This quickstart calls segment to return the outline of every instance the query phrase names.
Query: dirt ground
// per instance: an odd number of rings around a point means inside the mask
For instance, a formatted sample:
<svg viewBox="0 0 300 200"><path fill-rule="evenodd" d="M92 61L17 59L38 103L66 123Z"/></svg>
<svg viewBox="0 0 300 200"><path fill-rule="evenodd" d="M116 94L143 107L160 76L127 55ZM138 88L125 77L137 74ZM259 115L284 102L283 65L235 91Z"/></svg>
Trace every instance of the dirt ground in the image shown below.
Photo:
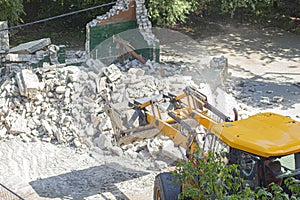
<svg viewBox="0 0 300 200"><path fill-rule="evenodd" d="M225 56L229 63L229 73L228 80L223 88L234 98L242 118L266 110L276 112L300 120L300 86L296 84L300 82L300 37L278 29L272 28L258 29L254 27L243 25L227 25L218 24L221 31L213 36L202 39L192 39L182 34L178 37L164 36L164 29L157 30L162 44L162 61L180 62L188 68L189 64L206 63L213 56ZM127 199L136 200L141 199L148 200L152 199L153 182L157 171L147 170L151 163L138 159L134 160L125 156L121 157L113 156L105 152L95 149L90 151L86 150L79 151L72 148L41 142L29 143L20 142L17 138L9 141L0 141L0 182L26 199L113 199ZM283 101L276 103L265 103L262 97L272 98L276 96L283 97ZM207 82L213 81L209 77L205 77Z"/></svg>

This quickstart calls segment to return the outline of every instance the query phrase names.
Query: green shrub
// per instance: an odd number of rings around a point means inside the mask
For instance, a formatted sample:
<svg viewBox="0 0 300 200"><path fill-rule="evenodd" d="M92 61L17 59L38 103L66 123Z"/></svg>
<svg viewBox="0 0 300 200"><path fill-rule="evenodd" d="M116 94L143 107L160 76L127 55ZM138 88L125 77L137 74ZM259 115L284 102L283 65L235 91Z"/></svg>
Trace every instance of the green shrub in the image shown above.
<svg viewBox="0 0 300 200"><path fill-rule="evenodd" d="M21 0L1 0L0 3L0 21L8 21L10 25L11 24L15 24L21 20L20 17L21 14L24 14L23 3L22 5L23 1Z"/></svg>
<svg viewBox="0 0 300 200"><path fill-rule="evenodd" d="M194 159L194 161L183 161L177 165L177 170L172 174L178 178L181 185L185 185L184 190L179 196L179 199L191 198L192 199L230 199L234 200L251 199L259 199L266 200L277 199L279 200L300 199L300 185L299 181L292 177L287 178L284 182L286 187L288 188L291 194L289 195L285 192L283 188L273 183L267 188L258 187L254 189L249 187L239 175L240 173L237 164L227 165L224 161L224 153L215 153L209 152L204 160L202 159ZM199 150L195 155L201 155Z"/></svg>
<svg viewBox="0 0 300 200"><path fill-rule="evenodd" d="M179 22L184 22L188 16L186 15L195 10L195 1L181 0L148 0L146 2L148 10L149 18L150 16L151 21L160 26L166 26L173 25Z"/></svg>

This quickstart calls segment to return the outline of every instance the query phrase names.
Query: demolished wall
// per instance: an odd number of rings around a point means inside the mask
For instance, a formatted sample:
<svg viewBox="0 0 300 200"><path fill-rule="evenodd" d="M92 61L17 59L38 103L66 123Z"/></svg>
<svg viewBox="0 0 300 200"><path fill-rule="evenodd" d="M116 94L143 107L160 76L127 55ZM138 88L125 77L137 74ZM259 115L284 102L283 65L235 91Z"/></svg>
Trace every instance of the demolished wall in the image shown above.
<svg viewBox="0 0 300 200"><path fill-rule="evenodd" d="M154 35L151 30L152 26L147 14L147 10L143 1L137 0L138 1L130 0L119 0L106 14L98 17L87 24L86 29L86 51L90 58L99 59L104 63L109 65L110 64L123 54L117 46L112 37L120 33L121 38L126 40L132 46L136 49L137 53L141 54L147 59L159 61L159 41Z"/></svg>
<svg viewBox="0 0 300 200"><path fill-rule="evenodd" d="M8 30L4 31L0 31L0 65L1 67L3 62L4 63L6 59L5 60L5 55L9 50L9 37ZM8 27L7 22L5 21L0 21L0 30L7 29Z"/></svg>
<svg viewBox="0 0 300 200"><path fill-rule="evenodd" d="M4 30L6 31L1 31L0 34L0 54L5 53L9 51L9 39L8 30ZM0 21L0 30L7 29L8 27L8 26L6 21Z"/></svg>

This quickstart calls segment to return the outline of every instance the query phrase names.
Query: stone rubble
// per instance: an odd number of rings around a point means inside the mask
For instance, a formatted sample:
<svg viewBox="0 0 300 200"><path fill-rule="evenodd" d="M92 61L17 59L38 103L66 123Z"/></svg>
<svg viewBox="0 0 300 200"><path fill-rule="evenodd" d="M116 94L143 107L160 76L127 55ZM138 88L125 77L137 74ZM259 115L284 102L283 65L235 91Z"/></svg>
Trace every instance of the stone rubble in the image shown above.
<svg viewBox="0 0 300 200"><path fill-rule="evenodd" d="M30 54L38 51L43 49L52 43L50 38L43 38L43 39L32 41L18 45L19 46L14 47L9 50L10 53L25 54Z"/></svg>
<svg viewBox="0 0 300 200"><path fill-rule="evenodd" d="M179 156L179 152L175 147L171 148L173 142L167 142L160 136L120 147L115 145L114 134L110 120L103 110L104 103L103 94L114 103L118 103L134 99L170 92L180 94L185 87L191 85L196 85L190 76L182 76L180 66L156 63L150 60L145 65L136 60L127 60L125 65L117 64L106 66L99 61L88 59L84 65L80 66L52 65L45 65L41 68L31 68L8 67L2 73L0 84L0 107L1 111L0 120L0 139L10 139L14 137L18 137L25 142L41 141L73 146L79 149L94 148L96 147L104 151L108 151L115 155L144 160L153 159L163 151L162 155L169 158L174 155ZM154 167L163 168L166 164L157 162Z"/></svg>

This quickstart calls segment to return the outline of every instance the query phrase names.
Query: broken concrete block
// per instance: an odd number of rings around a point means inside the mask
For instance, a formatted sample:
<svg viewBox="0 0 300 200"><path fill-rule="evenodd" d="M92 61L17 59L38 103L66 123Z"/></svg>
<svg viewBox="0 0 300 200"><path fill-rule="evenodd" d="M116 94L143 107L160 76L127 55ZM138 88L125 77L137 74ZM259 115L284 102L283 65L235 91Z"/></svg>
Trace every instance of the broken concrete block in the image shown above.
<svg viewBox="0 0 300 200"><path fill-rule="evenodd" d="M273 102L278 103L282 103L284 100L284 98L279 96L274 96L272 99Z"/></svg>
<svg viewBox="0 0 300 200"><path fill-rule="evenodd" d="M66 86L58 86L55 90L56 93L60 94L64 94L66 91Z"/></svg>
<svg viewBox="0 0 300 200"><path fill-rule="evenodd" d="M152 168L155 170L162 170L168 167L167 163L163 161L157 160L156 160L151 167Z"/></svg>
<svg viewBox="0 0 300 200"><path fill-rule="evenodd" d="M7 130L4 126L1 130L0 128L0 139L1 139L5 138L6 132L7 134Z"/></svg>
<svg viewBox="0 0 300 200"><path fill-rule="evenodd" d="M35 97L40 87L40 84L37 75L30 70L26 69L23 69L21 72L16 75L16 78L19 89L21 96L25 96L29 98L31 98Z"/></svg>
<svg viewBox="0 0 300 200"><path fill-rule="evenodd" d="M44 120L42 120L42 126L43 128L46 132L48 136L53 136L53 133L52 128L48 121Z"/></svg>
<svg viewBox="0 0 300 200"><path fill-rule="evenodd" d="M16 135L22 133L26 133L28 131L27 124L27 120L21 116L17 116L16 120L13 123L12 121L11 127L9 131L11 134Z"/></svg>
<svg viewBox="0 0 300 200"><path fill-rule="evenodd" d="M175 161L179 159L182 159L182 155L180 151L177 147L174 147L174 145L173 141L169 140L165 141L163 141L161 152L162 155L167 157ZM185 152L185 150L182 151Z"/></svg>
<svg viewBox="0 0 300 200"><path fill-rule="evenodd" d="M56 65L54 64L59 64L58 57L58 53L60 49L59 46L55 45L49 45L48 48L50 56L50 60L51 64Z"/></svg>
<svg viewBox="0 0 300 200"><path fill-rule="evenodd" d="M31 141L31 138L26 135L25 133L21 133L20 136L22 140L22 141L27 143Z"/></svg>
<svg viewBox="0 0 300 200"><path fill-rule="evenodd" d="M103 73L106 75L110 82L113 82L117 80L122 77L122 74L118 67L114 64L110 65L110 66L103 69Z"/></svg>
<svg viewBox="0 0 300 200"><path fill-rule="evenodd" d="M80 148L82 145L82 144L78 138L75 138L73 141L74 144L76 148Z"/></svg>
<svg viewBox="0 0 300 200"><path fill-rule="evenodd" d="M137 68L131 68L128 70L128 74L133 74L137 76L137 77L140 76L144 76L145 72L144 70Z"/></svg>
<svg viewBox="0 0 300 200"><path fill-rule="evenodd" d="M121 156L123 155L123 150L119 147L117 146L113 146L109 148L109 151L113 153L114 155Z"/></svg>
<svg viewBox="0 0 300 200"><path fill-rule="evenodd" d="M94 145L98 147L103 150L107 150L112 147L111 139L107 136L103 134L102 133L99 137L94 140Z"/></svg>
<svg viewBox="0 0 300 200"><path fill-rule="evenodd" d="M10 49L9 52L12 53L26 54L30 54L36 52L36 51L44 49L46 47L51 44L51 42L50 38L44 38L42 39L33 41L21 44L15 47Z"/></svg>
<svg viewBox="0 0 300 200"><path fill-rule="evenodd" d="M5 56L6 61L11 62L27 62L31 61L35 59L35 56L34 55L26 54L14 54L10 53Z"/></svg>

